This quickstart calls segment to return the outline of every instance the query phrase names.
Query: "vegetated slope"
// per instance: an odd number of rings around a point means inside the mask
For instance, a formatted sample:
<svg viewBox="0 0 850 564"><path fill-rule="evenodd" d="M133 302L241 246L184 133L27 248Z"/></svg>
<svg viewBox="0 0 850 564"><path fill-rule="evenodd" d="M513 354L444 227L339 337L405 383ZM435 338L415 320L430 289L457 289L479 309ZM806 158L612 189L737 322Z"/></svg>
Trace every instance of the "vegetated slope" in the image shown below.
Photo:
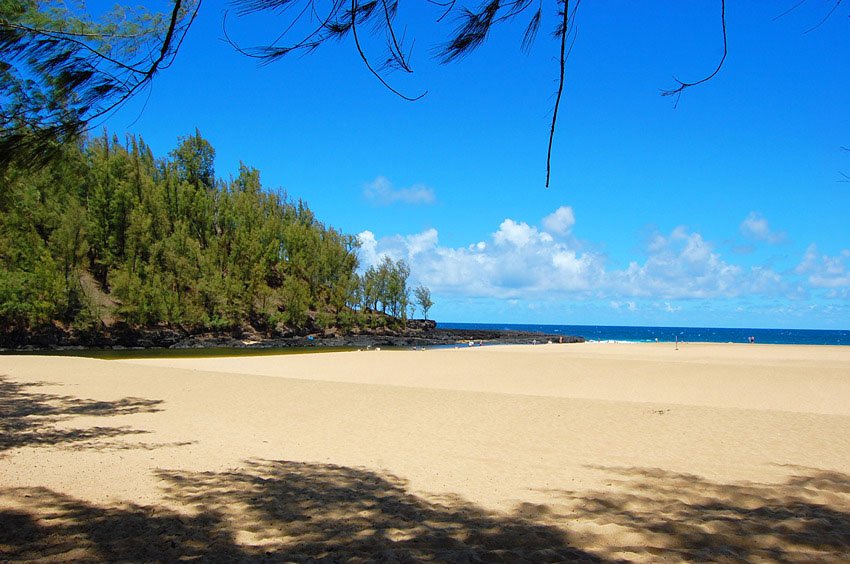
<svg viewBox="0 0 850 564"><path fill-rule="evenodd" d="M59 147L56 158L40 169L13 167L0 171L4 188L0 192L0 344L47 332L70 332L96 339L98 335L155 328L188 331L224 331L247 327L279 336L318 330L345 332L362 327L401 326L410 305L406 263L388 260L358 275L357 239L321 223L303 201L290 201L283 193L263 188L258 170L241 164L238 174L226 181L215 178L213 147L198 133L182 138L167 158L156 158L142 140L131 136L123 143L108 135Z"/></svg>

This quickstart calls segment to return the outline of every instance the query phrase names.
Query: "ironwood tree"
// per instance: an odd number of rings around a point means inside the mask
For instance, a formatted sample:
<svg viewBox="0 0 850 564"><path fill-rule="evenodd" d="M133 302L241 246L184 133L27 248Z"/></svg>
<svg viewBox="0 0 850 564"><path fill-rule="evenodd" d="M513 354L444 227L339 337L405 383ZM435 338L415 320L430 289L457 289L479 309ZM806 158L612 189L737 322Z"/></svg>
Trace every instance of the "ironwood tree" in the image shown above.
<svg viewBox="0 0 850 564"><path fill-rule="evenodd" d="M201 4L200 0L173 0L170 13L153 13L140 8L130 8L119 5L96 20L83 10L70 10L64 2L40 0L1 0L0 5L0 166L16 160L44 162L63 141L79 135L90 123L106 116L148 85L157 73L170 66Z"/></svg>

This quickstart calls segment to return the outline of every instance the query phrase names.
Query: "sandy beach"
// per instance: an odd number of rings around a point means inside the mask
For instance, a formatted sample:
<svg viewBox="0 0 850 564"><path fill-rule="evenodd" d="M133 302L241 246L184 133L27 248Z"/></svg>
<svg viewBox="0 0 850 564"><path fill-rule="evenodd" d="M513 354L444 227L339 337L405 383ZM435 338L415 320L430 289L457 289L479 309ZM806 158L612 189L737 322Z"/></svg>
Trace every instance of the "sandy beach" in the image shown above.
<svg viewBox="0 0 850 564"><path fill-rule="evenodd" d="M192 558L244 561L640 561L847 561L850 557L850 347L708 344L640 344L588 343L571 345L506 346L414 351L373 351L249 357L112 361L51 356L0 356L0 561L53 560L124 560L169 561Z"/></svg>

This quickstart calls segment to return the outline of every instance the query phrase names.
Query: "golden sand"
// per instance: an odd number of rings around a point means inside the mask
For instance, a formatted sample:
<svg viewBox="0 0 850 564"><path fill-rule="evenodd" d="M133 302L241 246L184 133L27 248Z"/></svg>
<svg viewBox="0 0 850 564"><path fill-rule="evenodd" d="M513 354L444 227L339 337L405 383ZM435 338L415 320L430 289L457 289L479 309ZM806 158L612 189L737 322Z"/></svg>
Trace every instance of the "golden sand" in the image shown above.
<svg viewBox="0 0 850 564"><path fill-rule="evenodd" d="M762 560L847 561L850 543L850 347L695 344L587 344L383 351L229 358L104 361L79 358L0 356L0 560L171 560L182 558L313 560L563 561L567 559L651 561Z"/></svg>

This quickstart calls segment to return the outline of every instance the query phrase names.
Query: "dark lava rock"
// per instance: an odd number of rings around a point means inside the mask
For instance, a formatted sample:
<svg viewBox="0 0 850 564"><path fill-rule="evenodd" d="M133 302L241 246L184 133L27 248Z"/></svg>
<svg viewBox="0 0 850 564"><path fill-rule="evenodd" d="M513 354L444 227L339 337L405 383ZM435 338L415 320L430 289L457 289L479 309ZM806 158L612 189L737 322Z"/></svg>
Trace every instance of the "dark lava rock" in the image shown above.
<svg viewBox="0 0 850 564"><path fill-rule="evenodd" d="M357 333L343 333L336 331L317 331L311 334L305 332L273 331L261 332L251 328L237 328L216 332L200 332L178 327L160 327L138 328L121 323L91 331L78 331L53 325L33 331L0 333L0 348L23 351L92 348L172 348L181 349L204 348L251 348L334 347L368 348L381 347L414 347L491 344L575 343L584 341L584 337L507 330L449 329L438 328L433 320L409 320L405 329L401 331L386 329L365 329Z"/></svg>

